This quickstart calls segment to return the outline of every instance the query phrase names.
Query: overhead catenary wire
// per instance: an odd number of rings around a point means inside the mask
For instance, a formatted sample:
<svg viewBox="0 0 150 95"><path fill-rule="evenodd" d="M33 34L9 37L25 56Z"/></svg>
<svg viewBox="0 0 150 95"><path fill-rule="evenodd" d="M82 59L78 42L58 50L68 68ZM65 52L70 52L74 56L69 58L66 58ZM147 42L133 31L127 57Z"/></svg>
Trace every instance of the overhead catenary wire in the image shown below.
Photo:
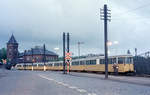
<svg viewBox="0 0 150 95"><path fill-rule="evenodd" d="M119 13L114 15L115 17L114 19L112 18L114 20L119 20L123 18L121 16L126 14L127 15L129 13L142 9L149 6L150 4L150 3L146 3L148 4L145 4L141 6L128 10L124 12ZM140 19L139 16L138 18ZM117 16L118 17L116 17L116 16ZM137 18L137 17L136 16L136 18ZM148 18L149 20L149 17Z"/></svg>

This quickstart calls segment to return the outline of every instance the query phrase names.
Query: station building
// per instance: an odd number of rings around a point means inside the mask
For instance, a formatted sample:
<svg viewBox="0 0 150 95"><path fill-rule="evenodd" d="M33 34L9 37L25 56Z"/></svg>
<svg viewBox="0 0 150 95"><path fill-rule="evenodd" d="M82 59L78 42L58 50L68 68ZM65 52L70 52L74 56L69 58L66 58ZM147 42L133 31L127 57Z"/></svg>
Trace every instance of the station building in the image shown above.
<svg viewBox="0 0 150 95"><path fill-rule="evenodd" d="M24 52L19 53L18 48L19 45L15 38L13 34L12 35L7 43L7 58L10 63L16 65L14 64L21 63L30 63L34 62L32 63L38 62L42 62L44 61L44 57L45 55L45 60L46 62L50 61L54 61L58 60L58 55L55 53L46 49L45 48L45 52L44 54L44 50L43 46L36 46L33 48L29 50L25 50Z"/></svg>
<svg viewBox="0 0 150 95"><path fill-rule="evenodd" d="M35 47L29 50L25 50L24 52L19 54L19 59L22 59L22 62L26 63L43 62L44 60L44 56L45 54L45 60L46 62L50 61L54 61L58 60L58 55L55 53L51 51L47 50L46 49L44 54L44 49L42 46L35 46Z"/></svg>

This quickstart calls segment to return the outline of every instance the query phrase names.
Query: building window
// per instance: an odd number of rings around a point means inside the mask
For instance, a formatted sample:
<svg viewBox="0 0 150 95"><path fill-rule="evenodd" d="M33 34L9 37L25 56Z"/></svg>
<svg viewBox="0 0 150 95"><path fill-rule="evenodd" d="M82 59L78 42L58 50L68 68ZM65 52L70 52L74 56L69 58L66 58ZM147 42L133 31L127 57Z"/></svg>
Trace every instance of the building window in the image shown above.
<svg viewBox="0 0 150 95"><path fill-rule="evenodd" d="M8 54L11 56L11 53Z"/></svg>
<svg viewBox="0 0 150 95"><path fill-rule="evenodd" d="M9 52L13 51L11 50L13 49L9 49Z"/></svg>
<svg viewBox="0 0 150 95"><path fill-rule="evenodd" d="M31 60L29 59L31 58L27 57L27 61Z"/></svg>

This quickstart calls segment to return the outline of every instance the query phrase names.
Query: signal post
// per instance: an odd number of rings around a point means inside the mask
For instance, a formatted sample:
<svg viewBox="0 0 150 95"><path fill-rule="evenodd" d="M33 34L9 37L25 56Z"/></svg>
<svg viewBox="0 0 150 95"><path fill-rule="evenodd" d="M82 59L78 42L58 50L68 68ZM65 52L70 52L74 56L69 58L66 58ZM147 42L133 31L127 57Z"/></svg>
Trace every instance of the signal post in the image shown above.
<svg viewBox="0 0 150 95"><path fill-rule="evenodd" d="M70 49L69 45L70 46L69 42L70 44L70 37L68 36L70 36L68 32L67 35L67 49L66 48L66 43L65 45L66 40L66 36L64 32L63 35L63 74L66 74L66 63L67 65L67 72L69 72L70 66L70 60L73 59L69 56L71 56L69 48ZM67 51L66 53L66 49Z"/></svg>
<svg viewBox="0 0 150 95"><path fill-rule="evenodd" d="M66 55L65 60L66 58L67 69L67 73L71 72L70 71L70 65L72 58L71 57L71 53L68 53L67 51Z"/></svg>

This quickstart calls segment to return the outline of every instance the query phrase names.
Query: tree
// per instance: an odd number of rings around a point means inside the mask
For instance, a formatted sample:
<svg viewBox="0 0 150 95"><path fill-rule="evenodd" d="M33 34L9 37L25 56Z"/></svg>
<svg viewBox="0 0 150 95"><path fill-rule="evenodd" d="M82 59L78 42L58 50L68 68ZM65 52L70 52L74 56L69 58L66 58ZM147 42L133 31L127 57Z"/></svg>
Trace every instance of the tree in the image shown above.
<svg viewBox="0 0 150 95"><path fill-rule="evenodd" d="M0 59L2 62L2 59L7 59L7 53L6 48L2 48L1 50L0 48Z"/></svg>

